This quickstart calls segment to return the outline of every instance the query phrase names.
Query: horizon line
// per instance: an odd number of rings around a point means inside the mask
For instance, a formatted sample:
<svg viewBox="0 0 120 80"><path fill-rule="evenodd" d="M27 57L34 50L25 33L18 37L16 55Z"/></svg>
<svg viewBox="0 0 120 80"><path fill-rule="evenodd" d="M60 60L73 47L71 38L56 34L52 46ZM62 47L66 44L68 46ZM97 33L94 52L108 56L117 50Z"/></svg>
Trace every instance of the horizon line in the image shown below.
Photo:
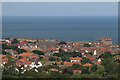
<svg viewBox="0 0 120 80"><path fill-rule="evenodd" d="M0 2L119 2L120 0L3 0Z"/></svg>

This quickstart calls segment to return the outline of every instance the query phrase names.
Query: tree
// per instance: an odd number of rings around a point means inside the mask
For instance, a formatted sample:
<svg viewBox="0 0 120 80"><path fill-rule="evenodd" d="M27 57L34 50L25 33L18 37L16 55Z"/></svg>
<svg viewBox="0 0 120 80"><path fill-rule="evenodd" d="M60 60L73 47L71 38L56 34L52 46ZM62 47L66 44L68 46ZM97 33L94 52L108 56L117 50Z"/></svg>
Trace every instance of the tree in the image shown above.
<svg viewBox="0 0 120 80"><path fill-rule="evenodd" d="M104 70L106 73L106 75L111 74L117 74L117 69L116 71L117 65L115 62L115 59L114 58L110 52L105 52L102 57L103 57L103 61L102 61L101 65L103 65L105 70Z"/></svg>
<svg viewBox="0 0 120 80"><path fill-rule="evenodd" d="M78 57L76 56L81 57L82 57L82 54L74 51L72 54L72 57Z"/></svg>
<svg viewBox="0 0 120 80"><path fill-rule="evenodd" d="M14 44L20 43L19 42L15 37L11 43Z"/></svg>
<svg viewBox="0 0 120 80"><path fill-rule="evenodd" d="M61 41L58 45L64 44L68 44L64 41Z"/></svg>
<svg viewBox="0 0 120 80"><path fill-rule="evenodd" d="M63 61L62 63L61 61L61 65L64 65Z"/></svg>
<svg viewBox="0 0 120 80"><path fill-rule="evenodd" d="M82 45L85 47L90 47L92 45L86 44Z"/></svg>
<svg viewBox="0 0 120 80"><path fill-rule="evenodd" d="M106 52L103 54L102 53L102 58L110 58L114 56L111 54L112 53L108 51Z"/></svg>
<svg viewBox="0 0 120 80"><path fill-rule="evenodd" d="M36 44L36 40L35 42L32 43Z"/></svg>
<svg viewBox="0 0 120 80"><path fill-rule="evenodd" d="M26 50L17 48L13 50L17 51L19 54L21 54L19 53L28 52Z"/></svg>
<svg viewBox="0 0 120 80"><path fill-rule="evenodd" d="M31 51L35 54L42 55L44 55L44 52L37 50L35 50Z"/></svg>
<svg viewBox="0 0 120 80"><path fill-rule="evenodd" d="M73 75L73 71L68 70L66 67L63 71L63 74L66 74L64 73L68 74Z"/></svg>
<svg viewBox="0 0 120 80"><path fill-rule="evenodd" d="M2 44L2 48L4 52L4 49L12 49L16 51L20 54L21 53L25 52L27 51L23 49L19 49L17 46L9 46L5 44Z"/></svg>
<svg viewBox="0 0 120 80"><path fill-rule="evenodd" d="M92 72L90 72L88 67L84 67L82 70L82 74L90 74Z"/></svg>
<svg viewBox="0 0 120 80"><path fill-rule="evenodd" d="M51 61L56 61L58 59L51 57L48 59Z"/></svg>
<svg viewBox="0 0 120 80"><path fill-rule="evenodd" d="M64 74L62 78L70 78L71 76L71 74L65 73Z"/></svg>
<svg viewBox="0 0 120 80"><path fill-rule="evenodd" d="M79 72L78 74L74 74L73 73L72 78L83 78L81 74L80 76Z"/></svg>
<svg viewBox="0 0 120 80"><path fill-rule="evenodd" d="M57 71L51 71L51 74L52 78L61 78L63 76Z"/></svg>
<svg viewBox="0 0 120 80"><path fill-rule="evenodd" d="M2 50L2 54L5 55L6 55L6 51L3 49Z"/></svg>
<svg viewBox="0 0 120 80"><path fill-rule="evenodd" d="M61 53L57 53L53 54L53 56L56 56L61 57Z"/></svg>
<svg viewBox="0 0 120 80"><path fill-rule="evenodd" d="M83 58L81 62L83 64L90 63L91 65L92 61L88 58Z"/></svg>
<svg viewBox="0 0 120 80"><path fill-rule="evenodd" d="M30 70L28 71L26 71L22 76L26 78L36 78L34 77L35 73L35 72Z"/></svg>
<svg viewBox="0 0 120 80"><path fill-rule="evenodd" d="M96 72L97 70L97 65L95 64L93 64L90 69L91 72Z"/></svg>
<svg viewBox="0 0 120 80"><path fill-rule="evenodd" d="M19 56L19 59L22 59L23 57L24 56Z"/></svg>
<svg viewBox="0 0 120 80"><path fill-rule="evenodd" d="M72 66L74 70L82 70L83 68L83 66L79 64L73 64Z"/></svg>

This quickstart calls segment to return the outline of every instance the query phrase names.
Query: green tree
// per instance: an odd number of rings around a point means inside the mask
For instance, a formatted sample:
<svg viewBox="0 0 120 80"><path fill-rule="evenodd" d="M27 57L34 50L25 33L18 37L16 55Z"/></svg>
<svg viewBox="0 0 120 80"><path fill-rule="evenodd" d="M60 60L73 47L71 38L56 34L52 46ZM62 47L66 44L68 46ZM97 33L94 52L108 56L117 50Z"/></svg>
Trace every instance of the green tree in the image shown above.
<svg viewBox="0 0 120 80"><path fill-rule="evenodd" d="M90 72L88 67L84 67L82 70L82 74L90 74L92 72Z"/></svg>
<svg viewBox="0 0 120 80"><path fill-rule="evenodd" d="M90 63L91 65L92 61L88 58L83 58L81 62L83 64Z"/></svg>
<svg viewBox="0 0 120 80"><path fill-rule="evenodd" d="M2 50L2 54L5 55L6 55L6 51L3 49Z"/></svg>
<svg viewBox="0 0 120 80"><path fill-rule="evenodd" d="M74 70L82 70L83 68L83 66L79 64L73 64L72 66Z"/></svg>
<svg viewBox="0 0 120 80"><path fill-rule="evenodd" d="M52 78L61 78L63 76L57 71L51 71L51 74Z"/></svg>
<svg viewBox="0 0 120 80"><path fill-rule="evenodd" d="M117 74L117 69L116 71L117 67L117 63L116 65L115 60L114 58L110 52L105 52L102 57L103 57L103 61L102 61L101 65L103 65L105 70L104 70L106 73L106 75L113 74L115 74L113 75Z"/></svg>
<svg viewBox="0 0 120 80"><path fill-rule="evenodd" d="M50 57L49 60L52 61L56 61L57 59L53 57Z"/></svg>
<svg viewBox="0 0 120 80"><path fill-rule="evenodd" d="M95 64L93 64L90 69L91 72L96 72L97 70L97 65Z"/></svg>
<svg viewBox="0 0 120 80"><path fill-rule="evenodd" d="M20 42L15 38L14 38L11 43L14 44L16 44Z"/></svg>
<svg viewBox="0 0 120 80"><path fill-rule="evenodd" d="M81 57L82 57L82 54L74 51L72 54L72 57L78 57L76 56Z"/></svg>
<svg viewBox="0 0 120 80"><path fill-rule="evenodd" d="M19 54L21 54L19 53L28 52L26 50L17 48L13 50L17 51Z"/></svg>
<svg viewBox="0 0 120 80"><path fill-rule="evenodd" d="M82 45L85 47L90 47L92 45L86 44Z"/></svg>
<svg viewBox="0 0 120 80"><path fill-rule="evenodd" d="M35 54L42 55L44 55L44 52L37 50L35 50L31 51Z"/></svg>
<svg viewBox="0 0 120 80"><path fill-rule="evenodd" d="M63 74L68 74L73 75L73 71L69 70L66 68L63 70Z"/></svg>
<svg viewBox="0 0 120 80"><path fill-rule="evenodd" d="M68 44L64 41L61 41L58 45L64 44Z"/></svg>
<svg viewBox="0 0 120 80"><path fill-rule="evenodd" d="M19 59L22 59L23 57L24 56L19 56Z"/></svg>

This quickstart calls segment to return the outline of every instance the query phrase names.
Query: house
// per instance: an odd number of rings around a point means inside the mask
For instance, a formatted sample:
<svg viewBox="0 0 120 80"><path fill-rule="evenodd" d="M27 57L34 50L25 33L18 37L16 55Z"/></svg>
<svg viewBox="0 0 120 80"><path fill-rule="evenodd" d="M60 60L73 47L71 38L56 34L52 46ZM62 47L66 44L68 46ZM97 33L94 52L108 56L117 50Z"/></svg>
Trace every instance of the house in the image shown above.
<svg viewBox="0 0 120 80"><path fill-rule="evenodd" d="M101 59L99 58L97 62L97 64L100 64L101 63Z"/></svg>
<svg viewBox="0 0 120 80"><path fill-rule="evenodd" d="M72 66L72 62L65 62L67 61L63 62L64 66Z"/></svg>
<svg viewBox="0 0 120 80"><path fill-rule="evenodd" d="M100 40L103 45L111 45L112 43L112 39L109 37L101 37Z"/></svg>
<svg viewBox="0 0 120 80"><path fill-rule="evenodd" d="M40 58L39 56L30 56L30 59L32 59L36 60Z"/></svg>
<svg viewBox="0 0 120 80"><path fill-rule="evenodd" d="M5 64L7 63L8 59L7 57L6 57L2 59L2 63Z"/></svg>
<svg viewBox="0 0 120 80"><path fill-rule="evenodd" d="M17 56L29 57L31 57L34 53L25 52L20 54Z"/></svg>
<svg viewBox="0 0 120 80"><path fill-rule="evenodd" d="M53 68L54 69L50 69L50 71L59 71L57 69Z"/></svg>
<svg viewBox="0 0 120 80"><path fill-rule="evenodd" d="M89 63L88 63L87 63L82 66L89 67L93 65Z"/></svg>
<svg viewBox="0 0 120 80"><path fill-rule="evenodd" d="M61 73L62 73L62 71L58 71Z"/></svg>
<svg viewBox="0 0 120 80"><path fill-rule="evenodd" d="M73 57L75 58L71 57L70 58L71 62L79 62L83 59L80 57Z"/></svg>
<svg viewBox="0 0 120 80"><path fill-rule="evenodd" d="M18 54L18 52L14 50L10 49L5 49L5 52L9 52L12 56L17 56Z"/></svg>
<svg viewBox="0 0 120 80"><path fill-rule="evenodd" d="M93 55L97 55L97 51L95 49Z"/></svg>
<svg viewBox="0 0 120 80"><path fill-rule="evenodd" d="M86 54L86 58L91 58L92 56L90 54Z"/></svg>
<svg viewBox="0 0 120 80"><path fill-rule="evenodd" d="M80 75L82 71L80 70L73 70L74 75L76 73L80 73Z"/></svg>
<svg viewBox="0 0 120 80"><path fill-rule="evenodd" d="M32 62L30 65L31 68L38 68L42 66L42 63L39 61L35 61L37 62Z"/></svg>

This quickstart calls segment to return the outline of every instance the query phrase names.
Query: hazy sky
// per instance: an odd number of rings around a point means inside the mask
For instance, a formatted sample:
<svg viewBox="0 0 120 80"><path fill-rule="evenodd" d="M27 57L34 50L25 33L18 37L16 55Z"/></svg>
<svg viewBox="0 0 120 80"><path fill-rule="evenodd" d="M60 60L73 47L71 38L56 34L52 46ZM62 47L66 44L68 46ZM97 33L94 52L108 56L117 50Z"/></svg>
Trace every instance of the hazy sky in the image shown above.
<svg viewBox="0 0 120 80"><path fill-rule="evenodd" d="M2 12L3 16L117 16L118 14L117 9L118 11L118 5L117 7L118 3L116 2L3 2L2 5Z"/></svg>

